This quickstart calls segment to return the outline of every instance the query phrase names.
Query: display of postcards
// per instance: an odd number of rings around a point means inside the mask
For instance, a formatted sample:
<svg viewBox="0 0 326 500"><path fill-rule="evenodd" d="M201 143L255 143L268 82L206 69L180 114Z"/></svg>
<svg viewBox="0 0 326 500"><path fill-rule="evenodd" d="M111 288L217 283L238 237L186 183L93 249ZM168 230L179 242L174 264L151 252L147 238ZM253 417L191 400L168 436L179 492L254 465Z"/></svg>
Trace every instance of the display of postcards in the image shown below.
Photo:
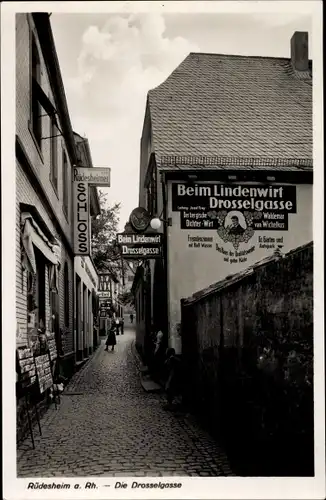
<svg viewBox="0 0 326 500"><path fill-rule="evenodd" d="M43 355L42 355L35 357L35 362L38 367L43 366L41 365L45 364L49 363L49 359L47 354Z"/></svg>
<svg viewBox="0 0 326 500"><path fill-rule="evenodd" d="M23 347L25 348L18 348L17 350L18 354L18 358L21 360L25 358L29 358L33 357L33 354L31 349L27 347Z"/></svg>
<svg viewBox="0 0 326 500"><path fill-rule="evenodd" d="M21 372L22 374L26 373L30 373L31 375L35 374L35 365L33 364L28 364L21 368Z"/></svg>
<svg viewBox="0 0 326 500"><path fill-rule="evenodd" d="M40 392L42 393L53 385L53 380L52 375L49 355L45 354L37 357L35 359L36 366L38 379L39 387Z"/></svg>
<svg viewBox="0 0 326 500"><path fill-rule="evenodd" d="M49 351L50 357L52 361L56 359L57 357L57 351L56 344L55 340L52 340L48 342Z"/></svg>

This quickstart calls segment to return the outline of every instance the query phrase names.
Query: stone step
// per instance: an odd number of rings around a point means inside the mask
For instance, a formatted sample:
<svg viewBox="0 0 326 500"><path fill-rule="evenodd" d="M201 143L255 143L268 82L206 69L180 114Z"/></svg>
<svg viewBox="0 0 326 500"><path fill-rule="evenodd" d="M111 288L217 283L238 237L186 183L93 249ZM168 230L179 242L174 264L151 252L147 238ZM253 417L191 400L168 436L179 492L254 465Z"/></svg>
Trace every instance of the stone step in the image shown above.
<svg viewBox="0 0 326 500"><path fill-rule="evenodd" d="M151 379L149 376L141 377L141 384L143 388L146 392L160 392L162 389L162 387Z"/></svg>

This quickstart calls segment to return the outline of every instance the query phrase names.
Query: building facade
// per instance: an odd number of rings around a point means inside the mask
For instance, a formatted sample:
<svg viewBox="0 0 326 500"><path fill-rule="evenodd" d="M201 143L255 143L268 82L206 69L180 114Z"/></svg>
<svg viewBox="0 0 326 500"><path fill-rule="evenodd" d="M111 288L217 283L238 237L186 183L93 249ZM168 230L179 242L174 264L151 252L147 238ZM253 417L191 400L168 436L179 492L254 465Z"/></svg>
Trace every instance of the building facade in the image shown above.
<svg viewBox="0 0 326 500"><path fill-rule="evenodd" d="M77 161L70 121L48 16L41 14L17 14L16 21L16 203L16 298L17 320L17 345L25 344L36 337L35 333L38 328L43 328L48 332L54 332L64 372L68 374L74 365L73 306L73 259L71 213L71 183L72 167Z"/></svg>
<svg viewBox="0 0 326 500"><path fill-rule="evenodd" d="M160 86L148 93L141 145L139 205L147 209L153 217L160 217L163 222L160 231L165 235L164 259L145 263L134 284L137 295L136 311L141 308L142 328L147 335L149 326L154 321L159 329L162 324L170 345L180 352L181 299L245 269L276 252L287 252L312 241L312 83L311 62L308 57L308 33L295 32L290 44L291 58L250 57L192 53L180 65Z"/></svg>
<svg viewBox="0 0 326 500"><path fill-rule="evenodd" d="M81 341L84 353L93 349L92 314L82 320L87 322L86 340L77 336L81 334L74 304L76 276L80 278L82 285L87 287L87 308L92 309L89 296L97 292L97 273L89 257L75 258L73 246L73 220L72 187L74 166L91 166L88 142L72 132L72 129L61 75L48 14L17 14L16 19L16 288L17 346L37 344L39 331L55 336L60 372L66 379L74 372ZM90 188L91 215L96 216L100 211L96 188Z"/></svg>
<svg viewBox="0 0 326 500"><path fill-rule="evenodd" d="M76 256L74 260L75 290L75 298L74 307L75 319L75 332L74 332L76 347L76 364L82 363L89 357L99 344L98 311L98 302L97 298L98 290L98 275L95 267L90 257Z"/></svg>

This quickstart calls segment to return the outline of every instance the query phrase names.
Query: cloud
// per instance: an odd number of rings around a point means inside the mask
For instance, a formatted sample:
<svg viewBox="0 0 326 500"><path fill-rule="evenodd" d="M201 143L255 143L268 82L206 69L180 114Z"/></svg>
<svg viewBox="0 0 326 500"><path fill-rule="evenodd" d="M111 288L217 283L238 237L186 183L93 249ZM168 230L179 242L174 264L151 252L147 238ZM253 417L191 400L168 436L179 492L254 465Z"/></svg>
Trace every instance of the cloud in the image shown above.
<svg viewBox="0 0 326 500"><path fill-rule="evenodd" d="M274 13L255 14L251 15L251 19L256 22L261 24L276 28L281 27L288 25L296 24L297 25L302 23L306 24L309 23L310 17L306 14L301 13L285 12L277 12L279 13L272 12Z"/></svg>
<svg viewBox="0 0 326 500"><path fill-rule="evenodd" d="M190 52L198 49L195 45L181 37L170 39L164 36L165 28L165 22L163 16L156 14L149 14L128 17L116 16L110 17L101 30L96 26L89 26L82 36L82 46L78 61L78 75L67 82L67 86L77 92L79 96L89 99L97 110L98 106L103 112L107 106L117 110L121 107L125 108L124 103L136 97L144 97L149 89L154 87L161 83Z"/></svg>
<svg viewBox="0 0 326 500"><path fill-rule="evenodd" d="M76 76L65 81L70 111L76 131L87 136L89 140L94 164L100 166L112 166L112 187L109 195L115 200L128 199L121 210L122 223L126 219L137 201L138 196L139 158L139 146L145 109L147 92L164 81L190 52L199 50L196 45L181 37L170 38L165 35L166 29L164 17L159 14L142 14L129 16L113 15L107 19L101 29L96 25L89 26L82 35L80 52L78 59L78 72ZM134 186L133 195L126 198L125 188L126 178Z"/></svg>

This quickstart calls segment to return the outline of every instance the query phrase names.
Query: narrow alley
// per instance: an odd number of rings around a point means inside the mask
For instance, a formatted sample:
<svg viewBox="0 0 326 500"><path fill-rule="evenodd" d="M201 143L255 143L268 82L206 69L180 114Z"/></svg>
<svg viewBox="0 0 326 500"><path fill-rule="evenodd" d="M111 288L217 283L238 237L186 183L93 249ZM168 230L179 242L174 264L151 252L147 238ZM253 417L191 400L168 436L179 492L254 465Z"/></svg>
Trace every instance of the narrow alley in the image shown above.
<svg viewBox="0 0 326 500"><path fill-rule="evenodd" d="M104 340L90 360L72 379L61 397L61 403L56 410L52 404L42 420L42 437L35 431L36 450L32 450L31 442L29 438L19 445L17 455L17 477L122 476L211 476L232 475L225 455L212 438L196 426L187 415L178 416L162 409L164 395L147 393L141 388L134 348L134 331L130 327L125 329L125 334L117 337L117 344L115 352L104 352Z"/></svg>

